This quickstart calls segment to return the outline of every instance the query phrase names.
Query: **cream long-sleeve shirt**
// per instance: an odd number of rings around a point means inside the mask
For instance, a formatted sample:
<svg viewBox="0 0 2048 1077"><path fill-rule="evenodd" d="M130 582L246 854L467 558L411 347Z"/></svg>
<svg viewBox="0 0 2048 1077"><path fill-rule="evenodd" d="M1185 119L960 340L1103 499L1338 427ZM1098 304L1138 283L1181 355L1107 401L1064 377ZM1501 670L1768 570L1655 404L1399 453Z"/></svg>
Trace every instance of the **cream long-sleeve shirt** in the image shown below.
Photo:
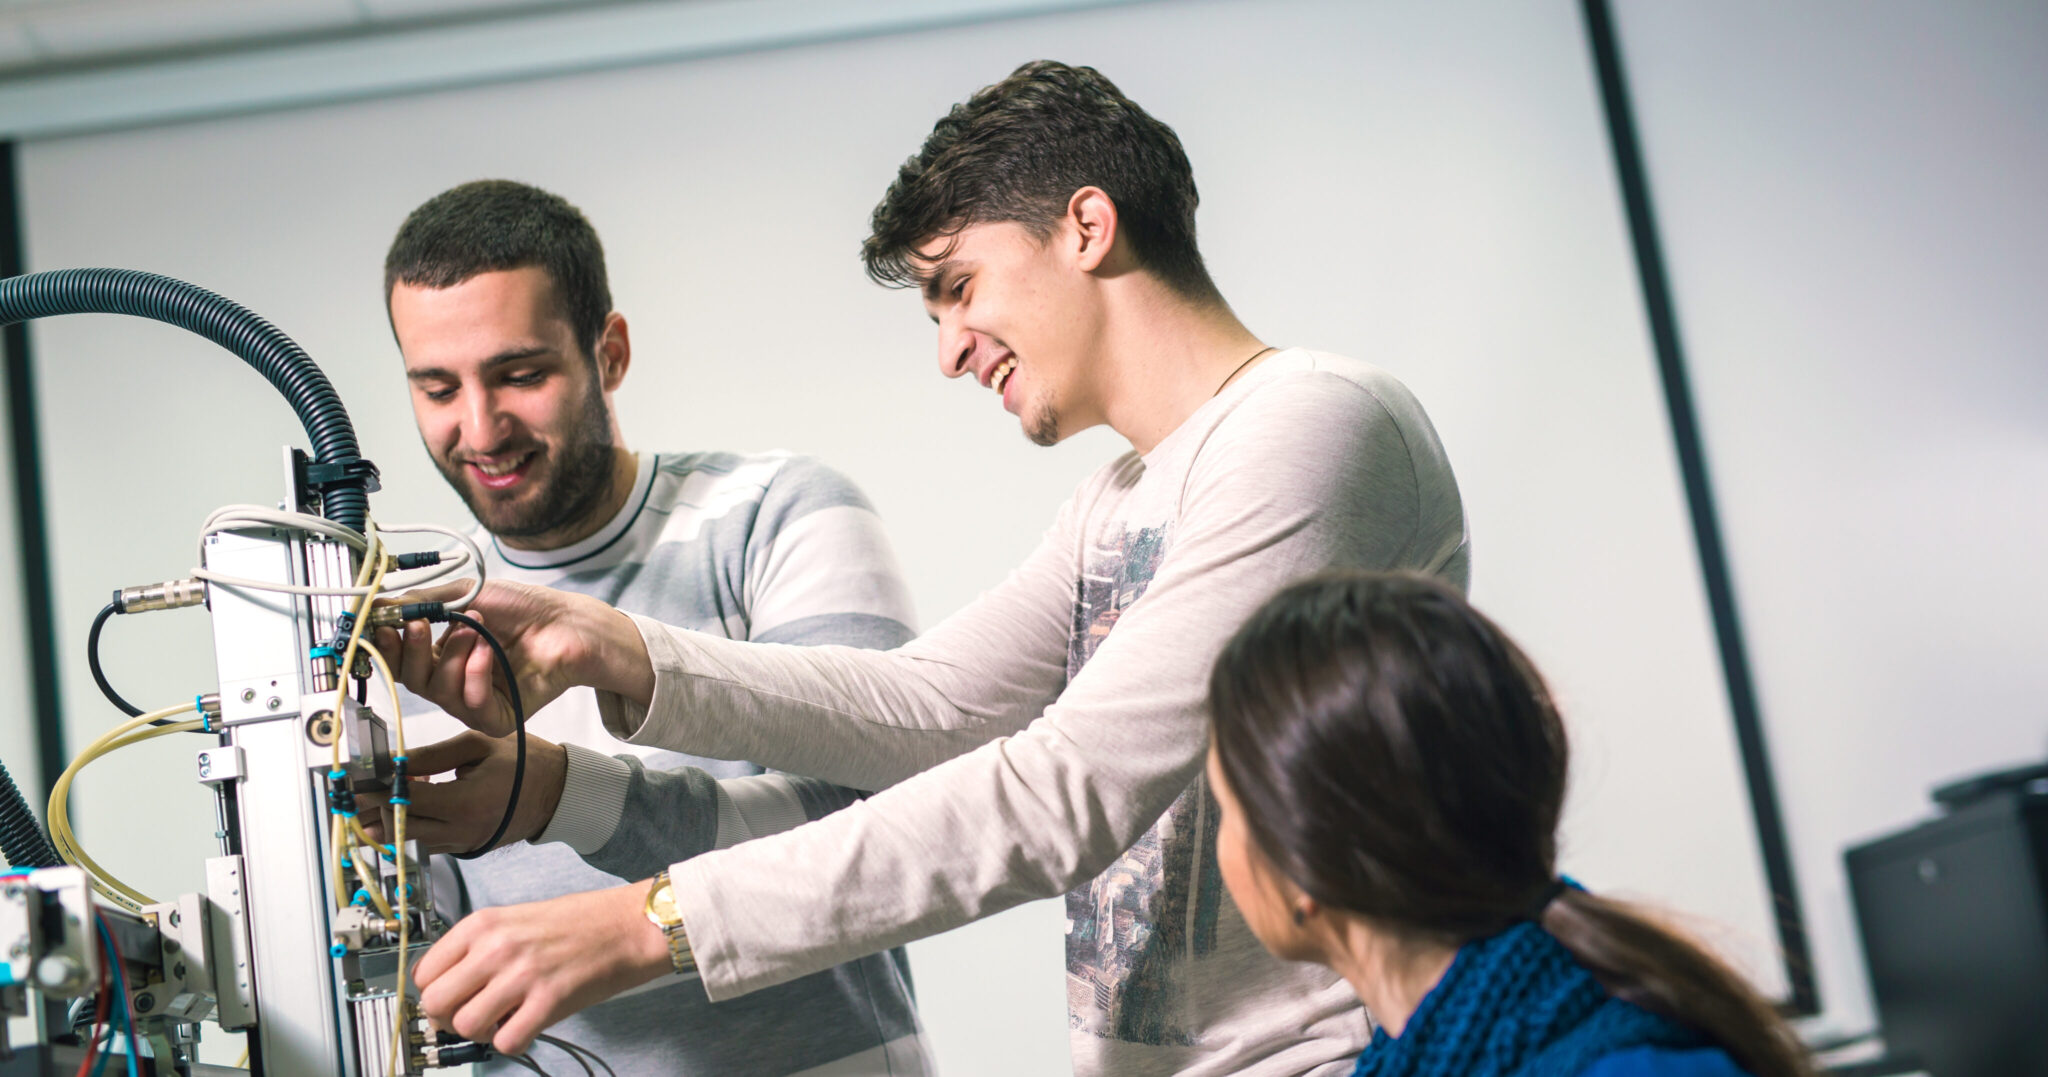
<svg viewBox="0 0 2048 1077"><path fill-rule="evenodd" d="M1147 455L1125 454L1084 481L1031 556L999 586L913 642L888 652L738 643L637 618L657 675L648 708L600 693L604 721L617 737L706 756L740 759L881 794L799 829L674 864L670 873L707 992L715 999L743 994L1044 897L1067 893L1070 1022L1077 1074L1344 1074L1368 1038L1368 1023L1349 987L1327 969L1276 961L1259 946L1224 893L1215 861L1216 807L1203 778L1208 673L1223 644L1261 601L1301 575L1340 566L1428 571L1465 584L1468 542L1450 465L1421 406L1391 374L1354 360L1296 349L1276 354L1198 410Z"/></svg>

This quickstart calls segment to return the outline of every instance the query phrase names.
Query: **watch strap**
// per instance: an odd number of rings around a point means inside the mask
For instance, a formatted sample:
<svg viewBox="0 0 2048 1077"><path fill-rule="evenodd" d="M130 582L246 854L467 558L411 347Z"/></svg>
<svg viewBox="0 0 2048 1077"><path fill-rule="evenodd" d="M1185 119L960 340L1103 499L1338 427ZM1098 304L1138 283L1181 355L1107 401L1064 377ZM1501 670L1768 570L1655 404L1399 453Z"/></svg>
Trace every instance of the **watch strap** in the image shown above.
<svg viewBox="0 0 2048 1077"><path fill-rule="evenodd" d="M680 912L674 909L672 883L668 872L665 868L651 883L648 903L649 917L662 931L668 946L672 968L678 974L695 974L697 965ZM668 915L656 915L654 896L666 887L669 891Z"/></svg>

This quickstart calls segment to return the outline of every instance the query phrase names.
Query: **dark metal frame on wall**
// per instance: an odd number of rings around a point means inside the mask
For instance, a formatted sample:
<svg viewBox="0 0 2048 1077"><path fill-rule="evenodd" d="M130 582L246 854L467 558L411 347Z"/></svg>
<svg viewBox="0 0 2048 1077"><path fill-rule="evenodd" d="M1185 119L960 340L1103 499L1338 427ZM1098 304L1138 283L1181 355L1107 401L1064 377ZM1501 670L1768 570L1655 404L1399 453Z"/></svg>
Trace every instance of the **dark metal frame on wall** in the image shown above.
<svg viewBox="0 0 2048 1077"><path fill-rule="evenodd" d="M1808 936L1733 588L1659 236L1610 4L1607 0L1582 0L1582 8L1665 400L1681 470L1697 550L1771 898L1775 923L1790 991L1782 1006L1792 1015L1810 1015L1820 1011Z"/></svg>
<svg viewBox="0 0 2048 1077"><path fill-rule="evenodd" d="M26 322L17 322L0 329L0 350L4 350L4 360L20 566L21 607L28 647L40 784L47 791L67 765L58 670L47 527L44 505L34 377ZM17 276L26 272L21 204L17 179L17 142L0 142L0 278Z"/></svg>

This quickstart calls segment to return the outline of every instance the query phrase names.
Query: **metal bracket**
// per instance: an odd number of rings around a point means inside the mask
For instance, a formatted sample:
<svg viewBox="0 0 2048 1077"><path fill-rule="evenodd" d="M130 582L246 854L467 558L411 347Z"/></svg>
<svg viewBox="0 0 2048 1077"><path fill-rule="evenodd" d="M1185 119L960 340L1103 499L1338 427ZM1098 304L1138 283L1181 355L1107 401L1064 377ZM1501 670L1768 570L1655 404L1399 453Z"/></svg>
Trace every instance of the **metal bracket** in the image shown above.
<svg viewBox="0 0 2048 1077"><path fill-rule="evenodd" d="M223 745L199 750L196 754L198 780L205 785L240 780L244 775L244 754L241 748L231 745Z"/></svg>
<svg viewBox="0 0 2048 1077"><path fill-rule="evenodd" d="M208 965L212 973L218 1012L217 1021L221 1028L232 1031L253 1028L257 1016L247 920L243 859L238 855L210 858L205 862L208 884L207 907L208 920L207 941Z"/></svg>

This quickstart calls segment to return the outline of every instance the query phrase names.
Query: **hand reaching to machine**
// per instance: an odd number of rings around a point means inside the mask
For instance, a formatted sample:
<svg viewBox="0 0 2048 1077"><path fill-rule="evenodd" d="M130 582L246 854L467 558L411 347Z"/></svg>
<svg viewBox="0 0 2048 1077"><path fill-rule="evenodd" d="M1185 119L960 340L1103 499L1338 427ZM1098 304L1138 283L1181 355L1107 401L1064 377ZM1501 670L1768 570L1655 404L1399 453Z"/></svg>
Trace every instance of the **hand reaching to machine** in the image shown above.
<svg viewBox="0 0 2048 1077"><path fill-rule="evenodd" d="M649 883L570 894L541 902L479 909L458 921L419 962L415 970L421 1008L438 1025L511 1056L525 1052L539 1033L565 1016L673 971L665 935L642 912Z"/></svg>
<svg viewBox="0 0 2048 1077"><path fill-rule="evenodd" d="M490 737L468 730L451 738L408 751L408 770L412 777L406 834L436 854L483 851L503 816L515 769L515 748L510 739ZM527 760L519 801L499 845L533 840L546 830L559 803L567 767L566 750L553 742L529 735ZM389 841L383 796L364 794L358 802L374 838ZM453 776L447 781L420 780L445 773Z"/></svg>
<svg viewBox="0 0 2048 1077"><path fill-rule="evenodd" d="M587 685L619 694L644 705L651 699L654 681L651 661L637 629L625 615L595 598L526 584L490 580L464 612L482 623L501 645L516 676L522 705L529 716L573 686ZM402 629L378 628L376 642L403 685L477 731L496 737L512 733L515 723L510 698L488 645L469 627L455 623L436 642L426 621L410 621ZM386 605L449 601L465 592L467 586L458 584L395 596Z"/></svg>

